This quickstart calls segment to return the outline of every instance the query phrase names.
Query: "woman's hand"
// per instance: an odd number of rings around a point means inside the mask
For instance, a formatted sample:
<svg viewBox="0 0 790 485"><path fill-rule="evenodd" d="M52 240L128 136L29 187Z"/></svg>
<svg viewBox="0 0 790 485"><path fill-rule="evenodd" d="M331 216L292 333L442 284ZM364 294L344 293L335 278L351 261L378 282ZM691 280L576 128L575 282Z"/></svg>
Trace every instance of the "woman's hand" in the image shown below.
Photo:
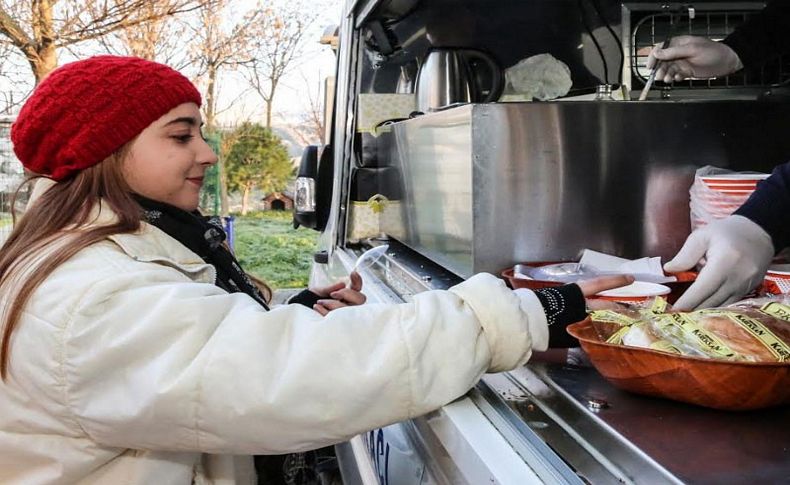
<svg viewBox="0 0 790 485"><path fill-rule="evenodd" d="M366 302L366 296L361 293L362 285L362 277L355 271L350 272L350 284L347 288L345 282L339 282L327 287L311 289L310 290L321 298L313 307L314 310L325 316L331 311L342 307L360 305Z"/></svg>
<svg viewBox="0 0 790 485"><path fill-rule="evenodd" d="M605 300L593 299L588 298L600 292L628 285L634 282L634 277L629 275L615 275L611 276L604 276L592 279L576 282L586 299L588 309L593 310L611 309L616 308L621 308L622 306L615 302Z"/></svg>

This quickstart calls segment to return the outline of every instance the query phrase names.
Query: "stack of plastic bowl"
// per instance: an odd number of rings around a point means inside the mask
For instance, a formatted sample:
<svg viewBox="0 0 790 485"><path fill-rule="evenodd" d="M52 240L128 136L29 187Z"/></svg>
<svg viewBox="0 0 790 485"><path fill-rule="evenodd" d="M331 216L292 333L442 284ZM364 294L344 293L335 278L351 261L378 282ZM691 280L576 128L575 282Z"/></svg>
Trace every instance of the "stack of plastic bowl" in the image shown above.
<svg viewBox="0 0 790 485"><path fill-rule="evenodd" d="M769 174L749 173L728 173L697 176L691 190L691 202L690 200L692 230L705 225L713 220L725 218L733 213L747 200L757 187L758 182L767 178Z"/></svg>
<svg viewBox="0 0 790 485"><path fill-rule="evenodd" d="M765 288L767 293L790 295L790 264L774 264L769 267L765 277Z"/></svg>

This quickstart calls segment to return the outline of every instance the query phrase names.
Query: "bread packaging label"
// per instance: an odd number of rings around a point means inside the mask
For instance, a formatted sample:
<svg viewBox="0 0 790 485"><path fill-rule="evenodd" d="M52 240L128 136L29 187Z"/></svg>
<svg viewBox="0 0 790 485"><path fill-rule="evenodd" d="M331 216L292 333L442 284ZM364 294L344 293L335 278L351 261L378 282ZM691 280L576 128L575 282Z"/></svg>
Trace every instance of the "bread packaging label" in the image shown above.
<svg viewBox="0 0 790 485"><path fill-rule="evenodd" d="M639 347L679 354L706 358L753 362L790 362L790 300L786 297L775 299L747 300L727 307L707 309L691 312L673 312L663 299L657 298L648 309L631 307L620 310L604 310L591 313L593 324L601 339L611 344Z"/></svg>

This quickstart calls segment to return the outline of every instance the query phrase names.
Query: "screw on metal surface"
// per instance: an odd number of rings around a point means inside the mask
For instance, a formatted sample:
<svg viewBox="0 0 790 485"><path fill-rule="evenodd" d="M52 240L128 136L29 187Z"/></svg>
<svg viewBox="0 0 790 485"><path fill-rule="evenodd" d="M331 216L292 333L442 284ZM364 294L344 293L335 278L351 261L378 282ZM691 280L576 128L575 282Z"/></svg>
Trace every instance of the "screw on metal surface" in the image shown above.
<svg viewBox="0 0 790 485"><path fill-rule="evenodd" d="M420 277L421 280L425 282L428 282L432 280L432 277L429 275L424 275Z"/></svg>
<svg viewBox="0 0 790 485"><path fill-rule="evenodd" d="M530 428L537 429L545 429L549 427L549 424L543 421L528 421L527 424Z"/></svg>
<svg viewBox="0 0 790 485"><path fill-rule="evenodd" d="M607 401L603 399L592 398L587 400L587 405L590 410L596 411L610 407Z"/></svg>

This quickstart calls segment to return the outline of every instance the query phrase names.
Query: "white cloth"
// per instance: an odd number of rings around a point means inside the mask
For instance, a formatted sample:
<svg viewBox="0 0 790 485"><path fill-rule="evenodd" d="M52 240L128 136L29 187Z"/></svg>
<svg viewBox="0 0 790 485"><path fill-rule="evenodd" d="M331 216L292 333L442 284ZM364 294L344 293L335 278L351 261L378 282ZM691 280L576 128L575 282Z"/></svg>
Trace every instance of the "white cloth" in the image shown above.
<svg viewBox="0 0 790 485"><path fill-rule="evenodd" d="M139 234L117 235L84 249L52 273L35 292L11 340L9 376L0 386L0 483L49 484L76 483L172 484L207 483L253 483L255 476L250 455L311 449L345 440L361 432L424 414L464 394L486 372L501 371L521 365L531 356L531 347L546 348L548 335L539 302L532 293L519 298L497 278L482 273L447 291L432 291L417 295L411 303L396 305L370 304L336 310L325 317L304 306L286 305L267 312L245 294L228 294L213 284L215 269L160 230L146 223ZM8 305L8 291L1 292L0 305ZM113 216L102 209L100 220Z"/></svg>

